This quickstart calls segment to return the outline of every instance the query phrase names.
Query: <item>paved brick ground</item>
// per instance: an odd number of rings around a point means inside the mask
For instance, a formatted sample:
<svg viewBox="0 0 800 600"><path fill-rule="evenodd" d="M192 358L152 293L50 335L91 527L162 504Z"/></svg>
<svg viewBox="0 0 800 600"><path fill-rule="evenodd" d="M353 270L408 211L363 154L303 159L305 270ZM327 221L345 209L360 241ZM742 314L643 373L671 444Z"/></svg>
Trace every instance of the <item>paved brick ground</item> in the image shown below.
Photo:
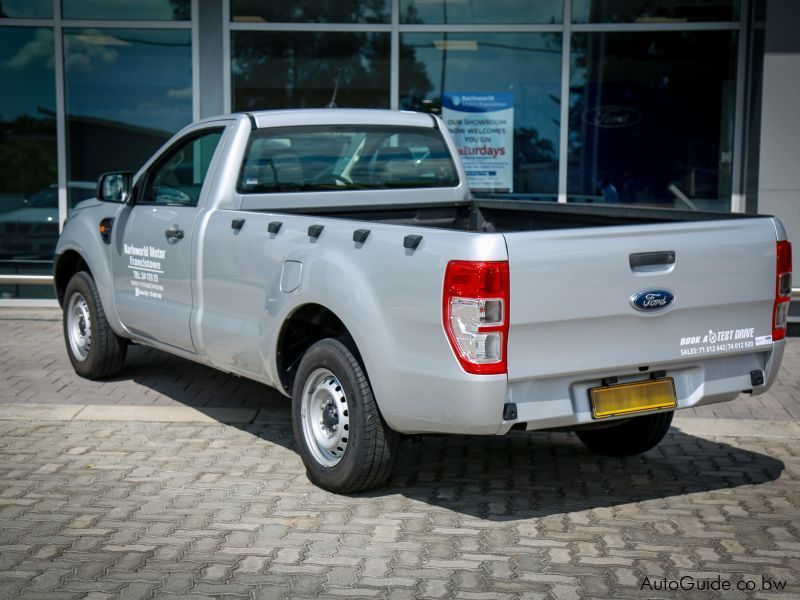
<svg viewBox="0 0 800 600"><path fill-rule="evenodd" d="M0 403L69 404L107 404L184 405L194 407L259 407L269 410L284 410L285 401L282 396L268 387L144 347L131 347L123 373L113 380L102 382L91 382L76 376L67 358L61 331L60 313L56 310L0 309ZM681 416L717 417L743 419L800 420L800 338L789 338L782 370L776 383L768 394L757 397L743 396L734 402L681 411Z"/></svg>
<svg viewBox="0 0 800 600"><path fill-rule="evenodd" d="M158 405L185 405L195 407L221 406L278 408L285 404L285 398L269 387L224 373L150 348L135 346L130 347L124 371L114 379L101 382L92 382L76 376L67 357L63 339L60 312L56 310L0 309L0 403Z"/></svg>
<svg viewBox="0 0 800 600"><path fill-rule="evenodd" d="M571 434L513 434L502 438L430 437L421 442L404 441L391 485L379 492L345 497L324 492L309 484L292 444L287 403L267 388L146 349L134 348L127 368L116 381L93 383L74 377L66 359L55 312L0 311L0 403L8 405L73 403L261 407L273 416L270 422L236 426L213 423L154 423L107 421L0 420L0 599L211 598L442 598L502 600L529 598L800 598L800 447L797 435L762 437L753 421L718 420L749 436L723 438L725 426L699 436L674 428L660 447L638 458L616 459L592 457ZM800 343L791 339L785 365L773 393L761 399L743 398L732 404L728 417L797 420L800 397L795 369L800 365ZM641 586L684 576L753 583L753 592L666 592ZM763 579L788 583L784 592L760 591ZM708 407L696 412L713 417Z"/></svg>
<svg viewBox="0 0 800 600"><path fill-rule="evenodd" d="M322 597L411 599L444 598L481 599L627 597L745 598L745 593L661 593L641 588L643 581L686 576L761 583L763 578L788 581L785 593L749 594L753 597L800 598L800 450L796 439L702 439L674 430L656 450L635 459L601 459L589 456L571 434L517 434L502 438L430 438L421 443L404 442L396 475L387 490L344 498L318 490L307 482L286 425L236 427L196 424L0 421L0 598L241 598Z"/></svg>

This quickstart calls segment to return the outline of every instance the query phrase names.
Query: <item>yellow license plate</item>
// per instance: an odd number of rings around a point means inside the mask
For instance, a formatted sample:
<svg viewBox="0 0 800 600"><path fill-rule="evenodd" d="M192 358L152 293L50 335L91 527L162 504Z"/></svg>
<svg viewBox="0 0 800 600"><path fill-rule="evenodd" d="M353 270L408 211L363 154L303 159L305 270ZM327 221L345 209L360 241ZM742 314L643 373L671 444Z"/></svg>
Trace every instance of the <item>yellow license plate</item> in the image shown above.
<svg viewBox="0 0 800 600"><path fill-rule="evenodd" d="M677 401L673 378L662 379L591 388L589 392L593 417L597 419L613 416L677 407Z"/></svg>

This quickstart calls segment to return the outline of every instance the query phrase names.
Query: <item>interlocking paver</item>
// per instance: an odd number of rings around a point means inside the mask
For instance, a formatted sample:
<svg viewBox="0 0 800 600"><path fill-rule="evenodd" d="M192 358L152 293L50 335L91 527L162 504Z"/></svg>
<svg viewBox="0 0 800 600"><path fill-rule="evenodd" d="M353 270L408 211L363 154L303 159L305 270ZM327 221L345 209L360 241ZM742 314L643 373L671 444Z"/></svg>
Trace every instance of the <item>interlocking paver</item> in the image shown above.
<svg viewBox="0 0 800 600"><path fill-rule="evenodd" d="M512 434L503 438L435 437L402 443L396 474L387 489L346 497L325 492L309 484L293 446L287 402L260 386L142 348L132 348L131 366L114 382L87 382L74 377L61 347L59 324L51 311L23 320L18 313L0 310L0 405L42 401L131 405L137 402L185 404L207 410L232 398L235 405L262 409L256 422L228 425L217 422L141 422L136 420L40 421L33 409L29 419L0 421L0 598L367 598L404 599L447 598L516 600L526 598L653 597L641 588L644 578L715 577L732 581L786 580L788 594L800 595L800 446L796 437L716 437L673 430L659 447L641 457L622 459L592 457L570 433ZM772 395L739 399L724 410L729 419L797 419L800 390L792 368L800 365L800 340L789 340L785 364ZM714 406L695 410L702 418L722 413ZM660 597L702 597L671 592ZM778 597L771 590L756 597Z"/></svg>
<svg viewBox="0 0 800 600"><path fill-rule="evenodd" d="M0 531L17 533L0 550L0 560L9 566L0 576L11 596L42 591L48 584L56 592L98 592L145 597L149 594L266 595L258 582L282 581L281 593L291 596L383 597L403 587L419 598L517 598L542 594L553 597L636 596L643 578L709 573L734 580L756 573L787 579L797 592L800 561L800 449L794 440L747 438L705 439L673 431L659 448L637 459L594 459L568 434L513 435L506 438L431 438L422 443L403 443L397 479L385 490L345 498L318 491L302 477L290 477L285 498L256 483L248 495L231 494L227 499L207 501L208 488L194 484L205 472L219 473L218 484L235 491L240 477L258 482L257 465L280 456L275 468L279 476L303 471L299 458L291 450L291 434L282 424L240 428L219 424L181 424L65 421L48 423L0 421L0 496L33 501L18 505L24 512L0 521ZM527 456L528 476L515 486L499 487L483 476L489 469L508 477L513 459ZM92 439L94 431L111 431L111 453L92 444L84 454L68 454L73 439ZM163 484L143 494L139 462L160 465ZM201 461L189 440L223 440L235 453L217 454L209 450ZM603 495L586 493L584 464L595 461L608 463L593 473L602 480ZM449 472L426 459L431 452L451 457L462 454L461 470ZM194 508L183 510L181 497L165 493L177 486L172 476L185 482L184 492L197 496ZM74 511L71 498L85 496L89 485L91 501ZM102 542L95 550L78 550L74 547L84 540ZM367 526L363 533L347 533L348 523ZM483 487L483 494L461 494L467 486ZM48 500L47 490L57 490L58 500ZM82 471L91 474L86 482L75 478ZM30 449L49 447L46 457ZM216 521L223 509L231 521ZM42 475L45 463L58 467ZM143 451L141 439L152 441ZM739 469L722 468L729 461ZM117 502L131 502L122 511ZM423 529L405 527L423 522ZM777 445L783 458L773 456Z"/></svg>

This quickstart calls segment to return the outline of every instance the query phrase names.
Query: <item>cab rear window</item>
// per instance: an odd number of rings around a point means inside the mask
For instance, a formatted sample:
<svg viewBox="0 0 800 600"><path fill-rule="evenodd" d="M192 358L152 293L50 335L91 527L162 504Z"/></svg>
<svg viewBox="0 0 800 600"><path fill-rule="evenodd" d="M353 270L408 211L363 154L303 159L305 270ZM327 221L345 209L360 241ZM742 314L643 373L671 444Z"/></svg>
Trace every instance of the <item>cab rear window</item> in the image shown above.
<svg viewBox="0 0 800 600"><path fill-rule="evenodd" d="M458 174L440 131L432 128L365 126L303 126L256 130L251 136L237 186L238 191L245 194L326 191L353 189L421 188L453 187L458 185Z"/></svg>

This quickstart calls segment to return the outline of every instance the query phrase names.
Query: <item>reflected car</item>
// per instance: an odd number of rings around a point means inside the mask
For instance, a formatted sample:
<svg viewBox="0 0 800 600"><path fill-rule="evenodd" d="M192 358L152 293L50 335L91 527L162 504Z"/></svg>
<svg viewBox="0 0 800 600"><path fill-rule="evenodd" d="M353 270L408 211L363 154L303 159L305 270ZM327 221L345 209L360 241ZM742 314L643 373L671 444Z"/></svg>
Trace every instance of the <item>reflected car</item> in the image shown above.
<svg viewBox="0 0 800 600"><path fill-rule="evenodd" d="M53 184L36 192L26 199L22 208L0 214L0 260L52 260L59 233L58 188L57 184ZM83 200L94 197L96 184L92 182L75 181L68 183L67 196L68 205L70 209Z"/></svg>

